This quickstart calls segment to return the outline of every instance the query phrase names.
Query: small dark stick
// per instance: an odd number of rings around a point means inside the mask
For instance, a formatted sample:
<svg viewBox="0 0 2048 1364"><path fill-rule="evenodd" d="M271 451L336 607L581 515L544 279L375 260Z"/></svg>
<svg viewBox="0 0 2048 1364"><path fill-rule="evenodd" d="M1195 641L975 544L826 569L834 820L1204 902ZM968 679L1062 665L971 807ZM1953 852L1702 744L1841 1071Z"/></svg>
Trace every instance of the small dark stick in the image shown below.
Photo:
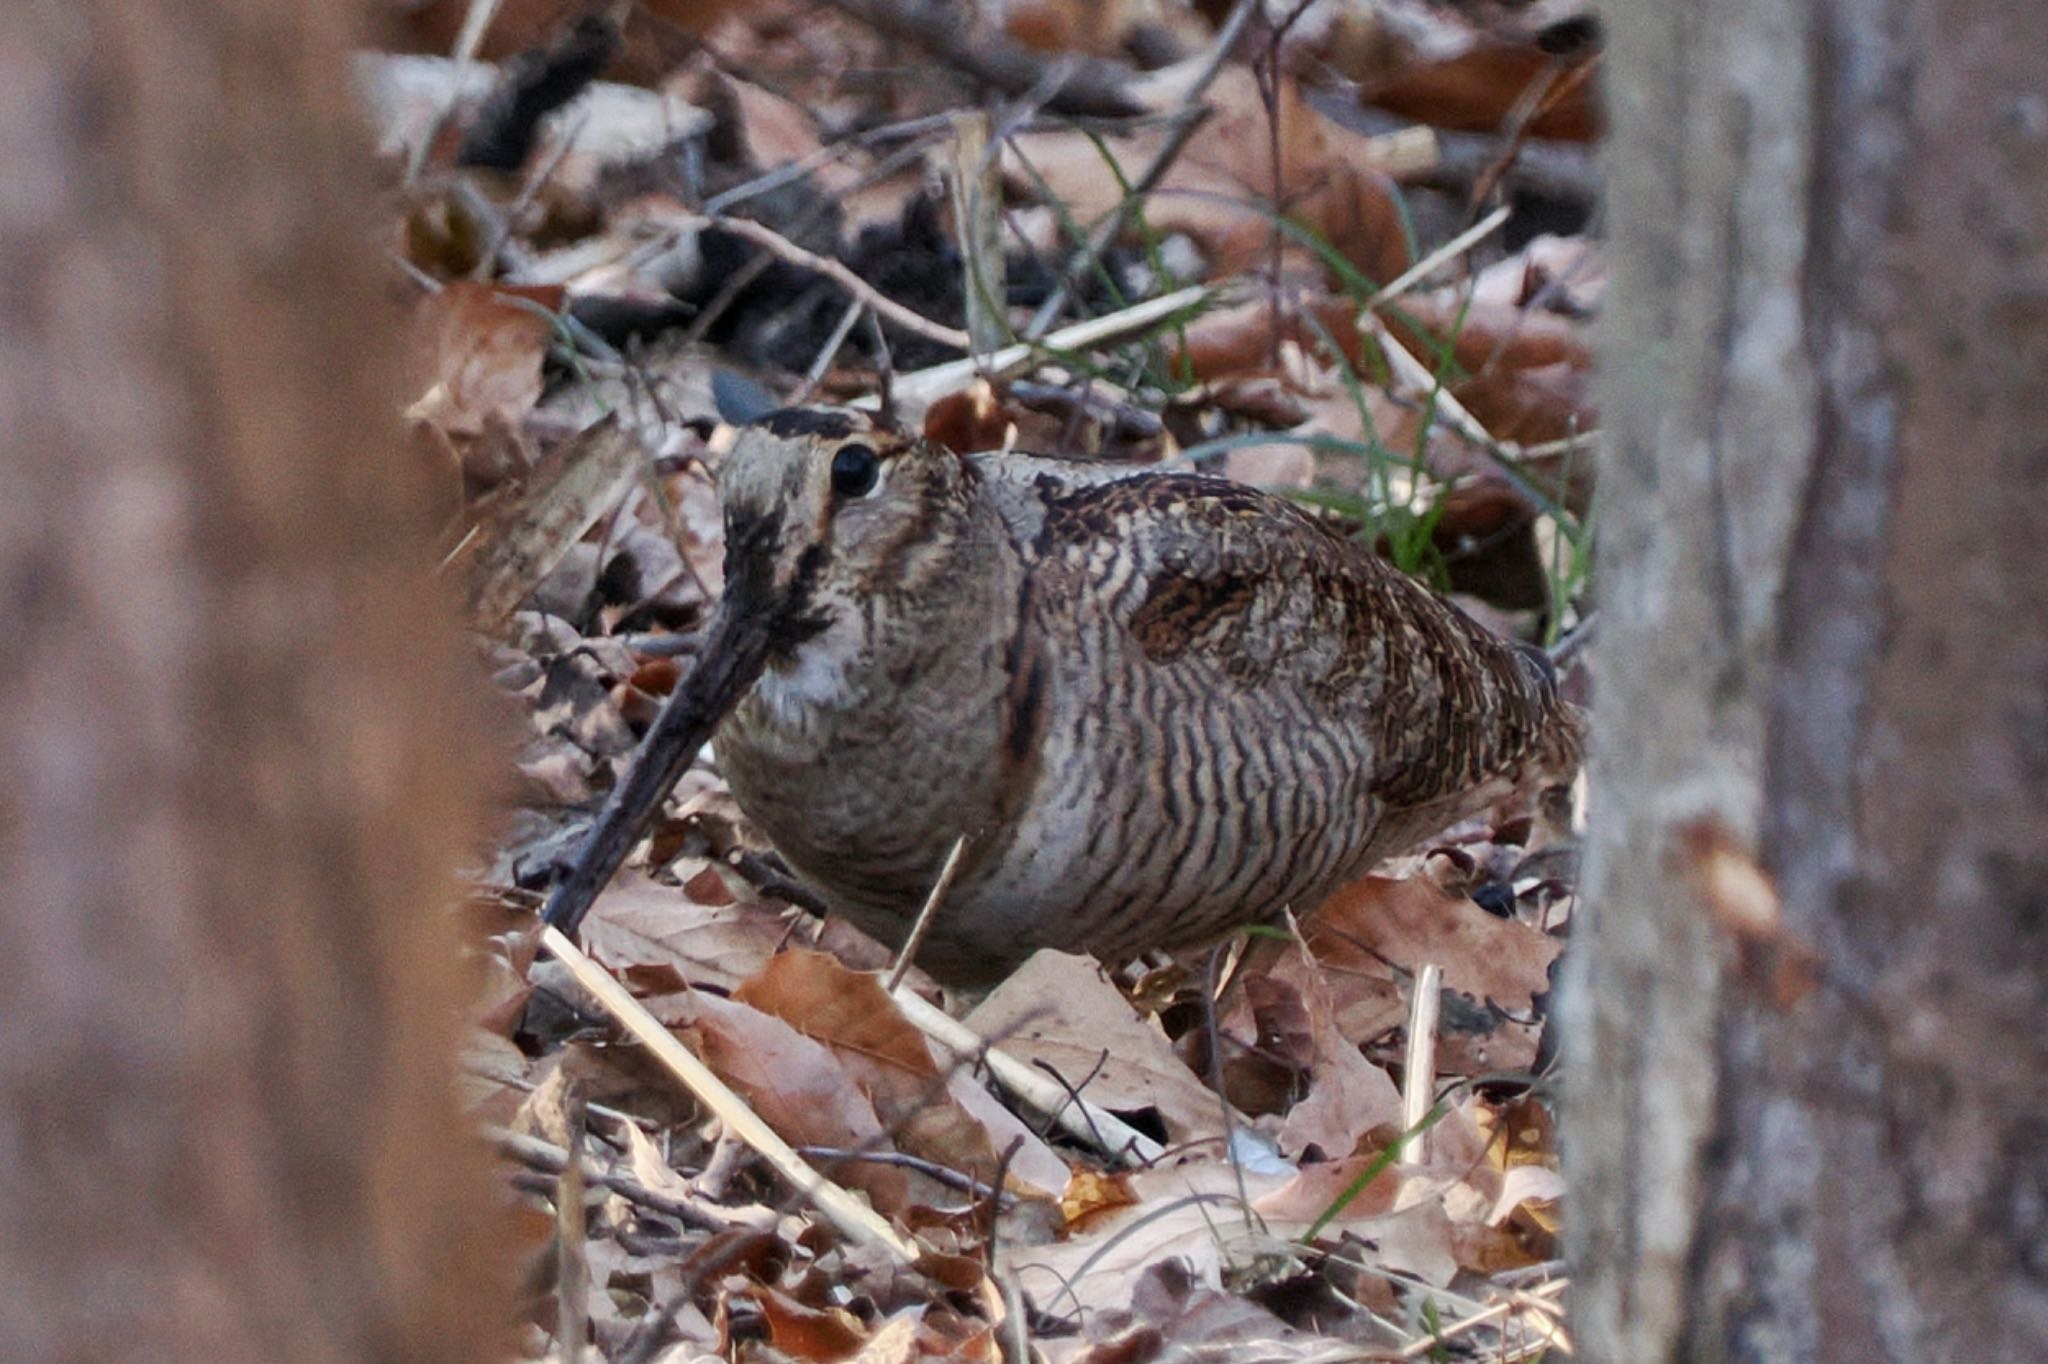
<svg viewBox="0 0 2048 1364"><path fill-rule="evenodd" d="M876 353L878 392L878 412L883 422L894 422L896 418L893 396L893 357L878 316L871 308L866 314L866 321Z"/></svg>

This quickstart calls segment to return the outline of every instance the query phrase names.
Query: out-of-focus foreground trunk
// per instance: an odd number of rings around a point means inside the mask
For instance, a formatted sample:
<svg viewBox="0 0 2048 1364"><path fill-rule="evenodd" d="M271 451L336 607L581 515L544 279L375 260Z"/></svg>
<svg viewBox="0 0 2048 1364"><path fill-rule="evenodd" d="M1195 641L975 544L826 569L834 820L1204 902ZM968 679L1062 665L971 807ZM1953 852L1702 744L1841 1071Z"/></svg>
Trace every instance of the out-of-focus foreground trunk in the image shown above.
<svg viewBox="0 0 2048 1364"><path fill-rule="evenodd" d="M1603 604L1590 906L1572 951L1568 1150L1581 1359L1977 1361L2048 1358L2048 510L2048 105L2039 80L2048 9L2012 0L1717 0L1704 6L1634 4L1611 11L1612 234L1617 263L1606 380L1610 431L1600 523ZM1783 919L1744 870L1751 860L1774 879Z"/></svg>
<svg viewBox="0 0 2048 1364"><path fill-rule="evenodd" d="M0 1018L0 1353L13 1360L465 1360L495 1352L498 1312L477 1231L486 1206L480 1170L464 1165L449 1083L455 972L441 912L473 821L474 745L453 628L426 584L419 481L398 443L392 321L364 232L368 190L345 76L355 7L248 0L16 0L0 8L0 349Z"/></svg>

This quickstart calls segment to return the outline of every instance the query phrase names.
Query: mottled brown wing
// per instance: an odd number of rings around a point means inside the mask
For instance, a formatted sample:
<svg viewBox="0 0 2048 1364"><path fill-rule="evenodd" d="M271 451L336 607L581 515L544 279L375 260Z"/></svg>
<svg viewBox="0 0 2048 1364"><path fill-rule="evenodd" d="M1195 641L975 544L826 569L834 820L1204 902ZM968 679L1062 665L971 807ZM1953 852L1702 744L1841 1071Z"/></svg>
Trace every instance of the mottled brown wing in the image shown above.
<svg viewBox="0 0 2048 1364"><path fill-rule="evenodd" d="M1438 806L1503 775L1516 780L1535 762L1548 766L1576 750L1576 724L1558 699L1547 669L1526 651L1495 635L1357 543L1331 531L1291 503L1224 480L1187 475L1155 475L1046 491L1046 549L1120 541L1126 551L1104 561L1141 566L1108 596L1144 657L1156 663L1200 666L1213 672L1218 687L1288 688L1306 704L1356 729L1374 766L1371 793L1391 809Z"/></svg>

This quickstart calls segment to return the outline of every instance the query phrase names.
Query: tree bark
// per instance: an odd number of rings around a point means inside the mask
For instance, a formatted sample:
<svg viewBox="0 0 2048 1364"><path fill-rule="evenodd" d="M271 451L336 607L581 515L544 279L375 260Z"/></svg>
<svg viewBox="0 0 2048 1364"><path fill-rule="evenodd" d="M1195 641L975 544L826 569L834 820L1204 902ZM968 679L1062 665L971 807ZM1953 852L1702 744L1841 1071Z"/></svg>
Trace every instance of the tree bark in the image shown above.
<svg viewBox="0 0 2048 1364"><path fill-rule="evenodd" d="M1628 5L1613 13L1610 224L1617 261L1607 344L1599 715L1587 912L1575 934L1564 1014L1571 1057L1567 1163L1574 1190L1572 1247L1581 1356L1597 1360L1991 1360L2048 1358L2048 800L2048 445L2041 434L2048 360L2048 104L2038 83L2048 12L2019 0L1720 0L1705 6ZM1774 876L1784 937L1737 928L1699 864L1703 830ZM1803 994L1766 967L1810 953L1819 983Z"/></svg>
<svg viewBox="0 0 2048 1364"><path fill-rule="evenodd" d="M420 472L400 456L391 347L397 328L368 249L365 181L345 67L353 7L246 0L15 0L0 11L0 254L7 290L0 318L0 716L0 950L6 962L0 1076L0 1353L21 1360L464 1360L499 1352L482 1180L453 1120L450 1049L457 971L445 928L452 867L473 833L474 724L451 619L427 580Z"/></svg>

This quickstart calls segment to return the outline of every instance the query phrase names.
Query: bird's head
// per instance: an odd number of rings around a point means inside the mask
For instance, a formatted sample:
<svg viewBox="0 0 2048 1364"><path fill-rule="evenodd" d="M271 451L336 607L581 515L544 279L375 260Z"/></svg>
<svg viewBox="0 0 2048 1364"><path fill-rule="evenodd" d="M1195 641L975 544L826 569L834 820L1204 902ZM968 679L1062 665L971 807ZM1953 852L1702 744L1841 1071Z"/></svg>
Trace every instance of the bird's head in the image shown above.
<svg viewBox="0 0 2048 1364"><path fill-rule="evenodd" d="M852 409L817 407L773 411L745 426L721 467L719 483L726 535L725 589L696 665L656 720L626 781L616 788L574 871L557 889L548 911L549 922L570 932L598 886L603 884L707 737L770 666L794 662L801 648L843 623L855 634L875 599L916 593L950 569L951 532L964 523L976 475L960 456L913 436L882 417Z"/></svg>
<svg viewBox="0 0 2048 1364"><path fill-rule="evenodd" d="M743 430L719 472L726 537L726 591L715 635L758 645L764 663L786 655L871 599L918 590L934 569L954 514L965 505L971 473L957 454L928 444L873 414L843 408L796 408L773 412Z"/></svg>

